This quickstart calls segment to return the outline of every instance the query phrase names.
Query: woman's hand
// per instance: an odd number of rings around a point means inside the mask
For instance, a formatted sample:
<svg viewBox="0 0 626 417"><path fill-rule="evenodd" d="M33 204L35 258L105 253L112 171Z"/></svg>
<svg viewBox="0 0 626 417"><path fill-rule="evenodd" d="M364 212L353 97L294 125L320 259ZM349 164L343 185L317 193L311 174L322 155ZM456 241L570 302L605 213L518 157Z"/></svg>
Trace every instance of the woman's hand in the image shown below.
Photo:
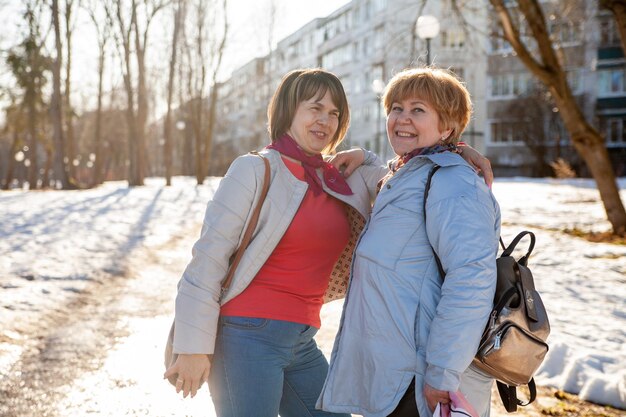
<svg viewBox="0 0 626 417"><path fill-rule="evenodd" d="M210 356L206 354L180 354L174 364L165 371L164 378L166 379L177 374L176 387L176 393L183 391L183 397L185 398L190 394L193 399L198 390L204 382L208 383L208 379L211 365L210 360Z"/></svg>
<svg viewBox="0 0 626 417"><path fill-rule="evenodd" d="M491 166L490 161L480 153L476 150L467 144L458 146L461 151L461 156L477 171L482 173L486 184L491 188L494 178L493 172Z"/></svg>
<svg viewBox="0 0 626 417"><path fill-rule="evenodd" d="M344 151L341 151L331 157L329 161L334 167L340 170L345 178L349 177L355 169L359 167L364 162L365 158L365 153L362 149L357 148L348 150Z"/></svg>
<svg viewBox="0 0 626 417"><path fill-rule="evenodd" d="M435 389L429 385L425 383L423 391L425 399L429 408L432 414L435 410L437 403L446 404L450 403L450 397L448 391L442 391Z"/></svg>

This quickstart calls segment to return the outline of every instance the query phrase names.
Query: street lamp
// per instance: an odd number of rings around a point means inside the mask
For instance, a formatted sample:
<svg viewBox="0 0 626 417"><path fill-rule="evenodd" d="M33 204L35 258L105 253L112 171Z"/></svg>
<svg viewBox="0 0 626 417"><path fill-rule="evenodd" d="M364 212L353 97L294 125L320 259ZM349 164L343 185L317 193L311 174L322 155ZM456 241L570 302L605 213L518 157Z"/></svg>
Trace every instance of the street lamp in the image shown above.
<svg viewBox="0 0 626 417"><path fill-rule="evenodd" d="M371 86L372 90L376 95L376 104L377 112L376 121L376 125L375 152L380 156L382 148L381 139L381 104L380 99L385 86L383 81L379 79L374 79Z"/></svg>
<svg viewBox="0 0 626 417"><path fill-rule="evenodd" d="M423 15L418 17L415 27L415 30L419 38L426 40L427 52L427 67L431 64L432 59L431 58L430 43L431 39L437 36L440 30L440 26L437 18L431 15Z"/></svg>

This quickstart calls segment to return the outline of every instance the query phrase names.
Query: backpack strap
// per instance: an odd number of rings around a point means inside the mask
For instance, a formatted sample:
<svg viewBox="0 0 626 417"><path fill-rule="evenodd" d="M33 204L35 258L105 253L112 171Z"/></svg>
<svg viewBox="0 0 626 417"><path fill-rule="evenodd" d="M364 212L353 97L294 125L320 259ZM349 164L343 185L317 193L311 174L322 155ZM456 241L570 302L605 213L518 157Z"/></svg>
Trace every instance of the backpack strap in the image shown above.
<svg viewBox="0 0 626 417"><path fill-rule="evenodd" d="M533 232L527 231L522 231L517 235L509 245L503 252L501 256L510 256L515 248L519 242L524 236L529 235L530 241L529 248L527 252L523 257L518 260L518 264L519 263L523 265L527 265L528 260L534 248L535 244L535 236Z"/></svg>
<svg viewBox="0 0 626 417"><path fill-rule="evenodd" d="M529 400L525 403L518 399L516 392L516 387L507 385L499 381L496 381L498 390L502 401L505 408L509 413L516 412L518 406L526 406L533 402L536 398L536 386L533 377L528 384L529 390Z"/></svg>
<svg viewBox="0 0 626 417"><path fill-rule="evenodd" d="M431 184L432 178L435 173L441 166L436 164L430 169L425 186L423 205L424 220L426 224L426 220L426 207L427 199L429 192ZM429 240L429 244L433 252L438 269L442 281L445 280L445 272L442 266L441 261L436 252L432 246ZM423 227L427 227L425 223Z"/></svg>
<svg viewBox="0 0 626 417"><path fill-rule="evenodd" d="M524 304L526 313L529 319L535 322L539 321L535 299L536 292L533 279L532 274L527 267L528 260L535 246L535 234L529 231L522 231L516 236L508 247L504 251L501 256L510 256L517 245L523 237L528 236L530 237L530 243L527 253L521 258L517 262L515 266L517 275L521 286L521 294Z"/></svg>

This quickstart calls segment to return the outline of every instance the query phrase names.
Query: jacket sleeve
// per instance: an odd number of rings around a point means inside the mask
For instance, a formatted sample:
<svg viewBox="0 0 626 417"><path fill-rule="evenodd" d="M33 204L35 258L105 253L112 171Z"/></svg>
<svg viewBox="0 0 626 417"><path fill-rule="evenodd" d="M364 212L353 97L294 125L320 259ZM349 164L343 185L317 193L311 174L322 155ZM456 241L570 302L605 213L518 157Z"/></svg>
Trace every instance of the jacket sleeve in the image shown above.
<svg viewBox="0 0 626 417"><path fill-rule="evenodd" d="M441 260L446 276L441 289L441 296L431 326L426 345L427 368L425 374L425 382L439 390L454 391L458 389L461 375L471 363L479 344L482 333L492 308L496 282L496 258L499 229L499 210L489 191L475 174L464 172L470 168L457 166L440 169L433 179L427 206L426 231L431 244Z"/></svg>
<svg viewBox="0 0 626 417"><path fill-rule="evenodd" d="M238 246L241 235L256 194L257 183L262 177L263 162L256 156L246 155L235 159L207 206L200 237L193 246L191 261L187 266L178 285L178 293L176 298L175 317L174 352L190 354L197 353L213 353L220 307L219 302L222 281L225 277L229 264L229 259Z"/></svg>
<svg viewBox="0 0 626 417"><path fill-rule="evenodd" d="M379 181L390 171L384 164L381 158L377 156L374 152L361 148L365 154L365 159L363 163L355 172L359 174L362 177L370 195L370 199L373 201L376 197L377 186Z"/></svg>

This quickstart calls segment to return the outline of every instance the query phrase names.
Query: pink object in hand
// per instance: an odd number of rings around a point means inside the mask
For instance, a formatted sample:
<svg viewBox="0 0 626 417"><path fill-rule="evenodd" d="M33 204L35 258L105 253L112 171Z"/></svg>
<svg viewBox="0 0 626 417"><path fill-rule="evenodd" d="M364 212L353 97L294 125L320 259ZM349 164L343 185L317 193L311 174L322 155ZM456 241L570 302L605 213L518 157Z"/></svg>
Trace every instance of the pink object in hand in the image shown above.
<svg viewBox="0 0 626 417"><path fill-rule="evenodd" d="M433 417L479 417L476 411L460 391L450 392L450 404L444 404L438 403L434 412Z"/></svg>

